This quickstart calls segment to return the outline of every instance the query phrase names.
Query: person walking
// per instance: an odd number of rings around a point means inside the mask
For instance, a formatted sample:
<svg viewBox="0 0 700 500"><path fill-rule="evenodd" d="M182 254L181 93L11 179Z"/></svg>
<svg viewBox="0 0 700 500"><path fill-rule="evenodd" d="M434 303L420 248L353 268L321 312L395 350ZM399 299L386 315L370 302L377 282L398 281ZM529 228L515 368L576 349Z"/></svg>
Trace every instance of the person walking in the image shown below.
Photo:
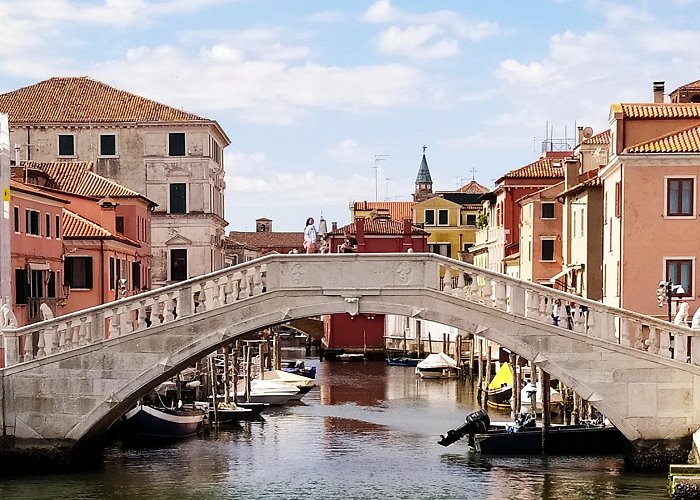
<svg viewBox="0 0 700 500"><path fill-rule="evenodd" d="M303 245L307 254L316 252L317 231L314 225L314 219L310 216L306 221L306 225L304 231L304 240Z"/></svg>

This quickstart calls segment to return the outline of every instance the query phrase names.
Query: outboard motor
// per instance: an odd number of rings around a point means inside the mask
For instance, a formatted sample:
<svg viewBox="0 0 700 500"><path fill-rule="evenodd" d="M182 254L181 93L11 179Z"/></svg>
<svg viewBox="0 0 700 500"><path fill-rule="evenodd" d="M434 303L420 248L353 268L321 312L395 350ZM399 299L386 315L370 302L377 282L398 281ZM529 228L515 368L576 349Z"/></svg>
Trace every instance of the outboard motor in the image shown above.
<svg viewBox="0 0 700 500"><path fill-rule="evenodd" d="M483 410L479 410L467 415L464 424L457 428L448 430L446 434L441 434L438 443L443 446L447 446L459 440L467 435L472 435L487 432L490 426L490 419L487 412Z"/></svg>

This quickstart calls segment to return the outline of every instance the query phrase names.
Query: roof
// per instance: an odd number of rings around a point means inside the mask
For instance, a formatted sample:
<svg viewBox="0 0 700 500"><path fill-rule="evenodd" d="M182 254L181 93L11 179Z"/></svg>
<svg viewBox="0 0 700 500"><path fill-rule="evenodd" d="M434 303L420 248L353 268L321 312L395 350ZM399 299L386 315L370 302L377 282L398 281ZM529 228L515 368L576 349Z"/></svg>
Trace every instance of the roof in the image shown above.
<svg viewBox="0 0 700 500"><path fill-rule="evenodd" d="M700 103L638 103L632 104L618 103L611 106L611 113L621 113L624 118L653 118L657 119L674 118L700 118Z"/></svg>
<svg viewBox="0 0 700 500"><path fill-rule="evenodd" d="M391 219L399 221L406 219L413 219L412 207L417 203L413 201L376 202L366 201L353 202L353 211L384 211L388 213Z"/></svg>
<svg viewBox="0 0 700 500"><path fill-rule="evenodd" d="M489 191L489 189L475 181L474 179L457 190L457 192L469 194L478 194L480 195Z"/></svg>
<svg viewBox="0 0 700 500"><path fill-rule="evenodd" d="M611 136L610 129L604 131L583 140L580 144L602 145L606 145L610 144Z"/></svg>
<svg viewBox="0 0 700 500"><path fill-rule="evenodd" d="M56 77L0 95L0 111L7 113L11 122L20 123L85 123L187 121L211 121L202 117L113 87L88 77Z"/></svg>
<svg viewBox="0 0 700 500"><path fill-rule="evenodd" d="M139 247L139 243L123 235L110 232L99 225L79 215L64 208L62 212L62 238L67 239L111 239Z"/></svg>
<svg viewBox="0 0 700 500"><path fill-rule="evenodd" d="M560 157L543 157L534 162L507 173L500 178L497 182L507 178L564 178L564 173L562 166L561 168L562 158Z"/></svg>
<svg viewBox="0 0 700 500"><path fill-rule="evenodd" d="M364 223L364 235L400 235L404 234L404 222L382 218L366 219ZM346 229L352 234L357 234L356 223L351 223L336 230L328 233L332 235L343 235ZM416 226L412 226L411 235L429 235L430 233Z"/></svg>
<svg viewBox="0 0 700 500"><path fill-rule="evenodd" d="M626 148L623 153L700 153L700 125L696 125L688 128L673 132L646 142Z"/></svg>
<svg viewBox="0 0 700 500"><path fill-rule="evenodd" d="M416 183L432 183L432 181L427 162L425 155L423 153L422 159L416 179Z"/></svg>
<svg viewBox="0 0 700 500"><path fill-rule="evenodd" d="M688 83L679 87L672 92L672 94L674 94L684 90L700 90L700 80L696 80L696 81Z"/></svg>
<svg viewBox="0 0 700 500"><path fill-rule="evenodd" d="M469 208L470 205L478 204L481 209L481 206L479 200L483 193L478 193L450 192L439 192L435 195L445 199L461 205L465 208Z"/></svg>
<svg viewBox="0 0 700 500"><path fill-rule="evenodd" d="M92 171L93 163L88 161L78 162L35 162L31 161L20 163L28 169L43 172L51 179L47 187L76 195L96 198L111 197L142 197L141 194L104 177Z"/></svg>
<svg viewBox="0 0 700 500"><path fill-rule="evenodd" d="M286 232L264 231L249 232L241 231L230 231L228 237L229 242L242 245L251 249L297 248L303 247L303 240L304 236L303 232Z"/></svg>
<svg viewBox="0 0 700 500"><path fill-rule="evenodd" d="M23 192L36 195L49 200L65 203L70 203L68 200L55 193L48 192L37 186L22 182L16 179L10 179L10 186L11 192Z"/></svg>

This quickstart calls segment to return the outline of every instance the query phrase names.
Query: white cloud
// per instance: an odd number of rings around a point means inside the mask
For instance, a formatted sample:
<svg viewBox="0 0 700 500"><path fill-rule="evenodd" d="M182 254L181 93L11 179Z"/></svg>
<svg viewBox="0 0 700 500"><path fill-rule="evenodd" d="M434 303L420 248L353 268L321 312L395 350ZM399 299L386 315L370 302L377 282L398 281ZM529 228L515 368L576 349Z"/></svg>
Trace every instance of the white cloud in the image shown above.
<svg viewBox="0 0 700 500"><path fill-rule="evenodd" d="M403 29L393 26L381 33L377 45L379 52L389 54L431 59L453 57L458 51L458 42L454 39L441 39L444 35L444 31L438 26L431 24L430 25L412 26Z"/></svg>
<svg viewBox="0 0 700 500"><path fill-rule="evenodd" d="M330 147L326 152L326 156L335 162L344 164L357 163L361 163L371 157L371 153L369 149L360 145L355 139L348 138Z"/></svg>
<svg viewBox="0 0 700 500"><path fill-rule="evenodd" d="M345 12L337 10L329 10L327 11L322 11L316 12L306 17L306 19L311 22L320 23L338 23L349 20L349 14Z"/></svg>

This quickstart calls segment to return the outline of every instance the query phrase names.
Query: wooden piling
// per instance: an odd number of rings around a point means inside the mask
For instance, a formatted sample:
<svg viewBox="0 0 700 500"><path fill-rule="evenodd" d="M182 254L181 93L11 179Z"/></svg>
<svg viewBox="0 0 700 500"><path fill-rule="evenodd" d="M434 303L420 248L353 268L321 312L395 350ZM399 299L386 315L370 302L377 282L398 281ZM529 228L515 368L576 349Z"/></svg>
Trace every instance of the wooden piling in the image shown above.
<svg viewBox="0 0 700 500"><path fill-rule="evenodd" d="M230 375L229 366L230 346L226 345L224 349L224 401L226 405L230 405Z"/></svg>
<svg viewBox="0 0 700 500"><path fill-rule="evenodd" d="M473 372L474 353L475 351L474 347L475 343L475 336L471 335L468 341L468 356L467 361L468 365L467 370L471 379Z"/></svg>
<svg viewBox="0 0 700 500"><path fill-rule="evenodd" d="M511 418L514 418L516 414L516 407L517 401L516 394L519 393L518 387L518 376L516 362L516 356L512 351L509 355L509 363L511 367L512 371L512 382L511 413Z"/></svg>
<svg viewBox="0 0 700 500"><path fill-rule="evenodd" d="M431 354L432 354L432 343L431 334L429 330L428 335L428 345L429 343L428 349L428 353Z"/></svg>
<svg viewBox="0 0 700 500"><path fill-rule="evenodd" d="M482 353L483 348L482 339L478 337L476 344L478 351L478 368L477 366L478 373L477 388L478 399L482 407L484 402L482 402L483 396L482 392L483 388L483 351Z"/></svg>
<svg viewBox="0 0 700 500"><path fill-rule="evenodd" d="M513 398L515 402L513 410L515 415L519 414L521 410L522 402L521 398L522 394L523 377L523 373L521 363L521 359L519 355L515 356L516 383L513 387Z"/></svg>
<svg viewBox="0 0 700 500"><path fill-rule="evenodd" d="M547 437L551 423L550 404L550 374L541 369L542 407L543 405L542 412L543 421L542 430L542 454L547 454Z"/></svg>
<svg viewBox="0 0 700 500"><path fill-rule="evenodd" d="M219 420L218 419L217 390L217 384L216 382L217 378L215 368L215 362L213 356L209 356L208 358L211 383L212 396L214 417L214 424L218 425Z"/></svg>
<svg viewBox="0 0 700 500"><path fill-rule="evenodd" d="M443 352L449 355L449 346L446 333L443 333L442 349L442 353Z"/></svg>
<svg viewBox="0 0 700 500"><path fill-rule="evenodd" d="M245 378L245 394L246 402L251 402L251 351L250 346L247 342L244 346L244 354L246 375Z"/></svg>
<svg viewBox="0 0 700 500"><path fill-rule="evenodd" d="M234 347L233 354L232 364L233 364L233 375L232 379L233 396L234 402L237 402L238 392L239 370L239 360L238 355L240 351L241 347L239 339L237 340Z"/></svg>
<svg viewBox="0 0 700 500"><path fill-rule="evenodd" d="M485 403L488 398L487 388L489 383L490 385L492 369L491 364L491 342L486 339L484 340L486 347L486 361L484 385Z"/></svg>

